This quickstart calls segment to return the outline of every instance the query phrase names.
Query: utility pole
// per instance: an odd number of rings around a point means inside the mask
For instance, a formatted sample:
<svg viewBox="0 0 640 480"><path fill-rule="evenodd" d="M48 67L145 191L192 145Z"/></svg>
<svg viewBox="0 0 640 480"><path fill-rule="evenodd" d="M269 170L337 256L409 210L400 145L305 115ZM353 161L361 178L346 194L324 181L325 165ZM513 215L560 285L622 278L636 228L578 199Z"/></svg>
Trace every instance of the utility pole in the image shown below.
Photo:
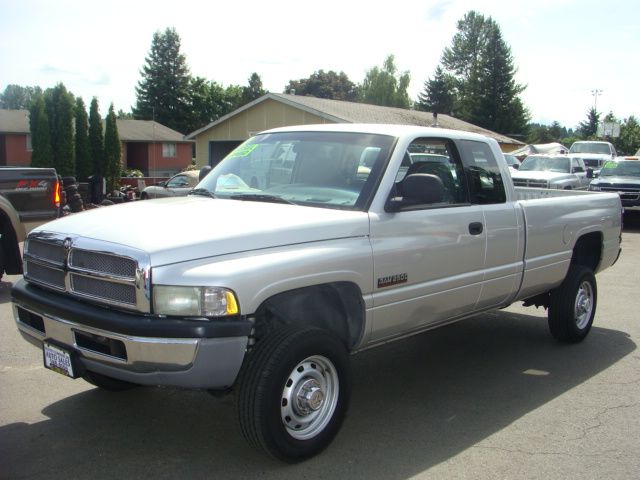
<svg viewBox="0 0 640 480"><path fill-rule="evenodd" d="M603 93L603 90L599 89L595 89L591 90L591 92L594 97L594 110L597 114L597 97Z"/></svg>

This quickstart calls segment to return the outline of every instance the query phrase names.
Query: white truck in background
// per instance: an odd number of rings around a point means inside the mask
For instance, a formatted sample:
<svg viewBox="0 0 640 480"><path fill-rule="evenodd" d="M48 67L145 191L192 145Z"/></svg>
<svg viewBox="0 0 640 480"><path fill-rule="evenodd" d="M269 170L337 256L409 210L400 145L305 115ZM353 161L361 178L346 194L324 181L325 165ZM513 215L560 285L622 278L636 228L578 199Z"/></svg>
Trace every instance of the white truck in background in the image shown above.
<svg viewBox="0 0 640 480"><path fill-rule="evenodd" d="M321 452L337 434L348 408L351 388L350 354L518 302L547 307L549 331L558 341L574 343L586 338L594 320L597 301L596 274L612 265L620 255L621 207L618 194L523 188L514 188L503 156L495 140L466 132L412 126L335 124L288 127L266 131L247 140L213 169L188 196L129 203L70 215L33 230L24 245L24 276L12 289L13 314L22 337L43 350L44 366L72 378L80 377L106 390L122 390L138 385L164 385L224 392L234 389L241 431L250 444L286 462L297 462ZM402 166L409 153L425 153L423 158ZM434 152L447 160L429 161ZM364 151L369 162L361 166Z"/></svg>
<svg viewBox="0 0 640 480"><path fill-rule="evenodd" d="M576 158L581 158L584 162L587 168L592 168L596 175L597 175L606 161L615 159L617 155L616 149L612 143L604 141L576 141L571 146L569 150L569 157Z"/></svg>

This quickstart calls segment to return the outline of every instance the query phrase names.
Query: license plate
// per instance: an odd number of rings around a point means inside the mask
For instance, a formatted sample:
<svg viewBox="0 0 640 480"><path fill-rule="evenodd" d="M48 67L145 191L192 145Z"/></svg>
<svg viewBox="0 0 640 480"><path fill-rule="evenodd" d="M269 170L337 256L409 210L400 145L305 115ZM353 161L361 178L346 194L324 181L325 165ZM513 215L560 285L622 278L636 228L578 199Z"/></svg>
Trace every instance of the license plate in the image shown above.
<svg viewBox="0 0 640 480"><path fill-rule="evenodd" d="M70 352L49 343L43 343L44 365L45 367L71 378L76 378L76 373L73 366L72 357Z"/></svg>

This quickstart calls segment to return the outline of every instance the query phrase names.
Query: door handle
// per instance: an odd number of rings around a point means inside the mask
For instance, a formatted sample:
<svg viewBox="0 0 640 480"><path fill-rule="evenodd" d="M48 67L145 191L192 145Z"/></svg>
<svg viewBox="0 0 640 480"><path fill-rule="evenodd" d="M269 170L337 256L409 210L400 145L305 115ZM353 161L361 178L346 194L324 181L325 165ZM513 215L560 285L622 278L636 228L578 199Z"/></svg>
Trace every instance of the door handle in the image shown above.
<svg viewBox="0 0 640 480"><path fill-rule="evenodd" d="M469 224L469 233L472 235L478 235L482 233L483 231L483 224L480 222L473 222Z"/></svg>

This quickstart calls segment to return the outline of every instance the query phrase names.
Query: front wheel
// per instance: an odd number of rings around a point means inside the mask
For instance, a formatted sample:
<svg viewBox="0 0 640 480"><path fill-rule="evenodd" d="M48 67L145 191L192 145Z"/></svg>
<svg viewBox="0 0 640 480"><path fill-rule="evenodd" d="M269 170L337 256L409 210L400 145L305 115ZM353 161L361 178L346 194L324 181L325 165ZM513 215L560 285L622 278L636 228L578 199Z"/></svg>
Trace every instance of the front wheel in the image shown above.
<svg viewBox="0 0 640 480"><path fill-rule="evenodd" d="M293 463L306 459L322 451L334 438L343 422L350 398L351 382L348 353L342 342L329 332L315 328L286 328L272 333L257 344L247 360L240 377L237 402L238 414L242 433L251 445L268 453L278 459Z"/></svg>
<svg viewBox="0 0 640 480"><path fill-rule="evenodd" d="M548 314L548 322L551 333L557 340L568 343L576 343L584 339L591 329L596 310L597 298L597 288L595 276L591 270L581 265L571 265L567 274L562 284L551 292Z"/></svg>

